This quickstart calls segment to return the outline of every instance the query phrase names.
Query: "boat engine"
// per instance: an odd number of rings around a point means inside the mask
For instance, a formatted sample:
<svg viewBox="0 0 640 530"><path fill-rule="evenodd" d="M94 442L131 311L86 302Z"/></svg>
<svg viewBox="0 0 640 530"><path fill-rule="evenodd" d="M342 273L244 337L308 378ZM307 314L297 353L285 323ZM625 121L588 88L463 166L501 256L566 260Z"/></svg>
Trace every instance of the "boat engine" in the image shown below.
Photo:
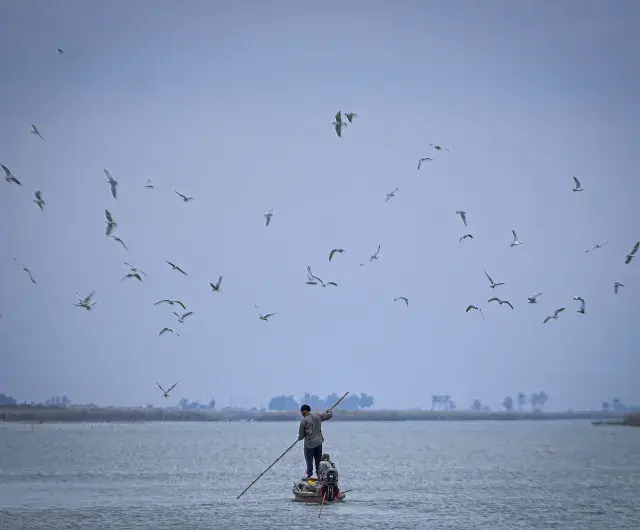
<svg viewBox="0 0 640 530"><path fill-rule="evenodd" d="M339 492L338 485L338 473L336 469L328 469L325 473L323 478L322 491L321 495L326 495L326 501L333 501Z"/></svg>

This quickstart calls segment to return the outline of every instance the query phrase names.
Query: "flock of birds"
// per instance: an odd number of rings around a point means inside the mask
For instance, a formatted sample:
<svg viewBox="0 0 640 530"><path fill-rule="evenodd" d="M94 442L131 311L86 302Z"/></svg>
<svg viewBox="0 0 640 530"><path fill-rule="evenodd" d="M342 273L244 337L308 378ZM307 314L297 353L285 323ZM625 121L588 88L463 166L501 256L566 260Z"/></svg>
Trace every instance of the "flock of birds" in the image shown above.
<svg viewBox="0 0 640 530"><path fill-rule="evenodd" d="M181 300L163 299L154 303L154 306L168 305L172 308L180 308L182 312L172 311L178 324L184 324L187 318L193 314ZM332 124L338 137L342 139L343 129L352 124L358 115L354 112L344 113L338 111ZM129 249L122 239L112 233L117 229L118 224L111 212L105 208L105 234L123 247L125 251ZM336 282L323 280L313 273L311 267L307 266L307 286L338 287ZM147 273L129 263L123 262L128 269L121 280L135 280L142 283ZM75 306L90 311L97 304L94 300L95 290L85 296L76 293L77 299ZM0 164L6 183L22 186L20 178L6 165ZM104 173L112 198L118 200L118 182L105 167ZM41 190L35 190L33 201L41 211L45 210L46 203ZM488 304L495 303L507 306L513 310L514 306L511 301L495 296L487 300ZM629 264L636 255L640 246L639 240L626 256L625 263ZM560 306L553 314L544 318L543 323L557 319L566 308ZM266 322L277 313L273 312L262 314L256 304L255 308L259 319ZM167 265L178 274L187 275L186 271L174 262L166 261ZM339 254L346 252L344 248L334 248L329 251L328 259L329 263ZM492 290L506 284L503 282L495 282L485 269L485 274ZM159 331L159 337L169 333L180 336L179 332L172 327L166 326ZM223 277L219 276L218 281L209 283L212 292L220 292ZM377 249L360 267L379 259L381 245ZM585 314L585 299L575 295L574 300L580 303L577 313ZM166 399L179 382L175 383L165 390L160 384L156 383ZM513 239L509 246L514 249L522 244L516 232L512 230ZM467 212L459 210L455 212L460 218L464 226L468 227ZM484 319L483 309L477 304L469 304L466 309L467 313L476 309ZM266 228L270 226L274 214L272 208L264 215ZM174 190L177 196L185 203L191 202L195 198ZM19 264L32 283L37 283L31 271L24 264ZM43 136L36 125L32 123L30 132L44 142ZM574 176L573 192L580 192L584 191L579 180ZM420 170L424 163L433 161L433 157L423 157L418 160L417 169ZM538 292L527 299L529 304L537 304L537 298L544 293ZM427 144L437 152L451 150L436 144ZM386 194L385 201L393 199L399 190L395 189ZM408 308L409 302L408 296L395 297L394 302L403 301ZM459 243L475 237L470 233L466 233L459 238ZM144 187L149 190L154 189L152 179L148 178ZM586 250L587 253L601 248L608 242L604 242ZM615 281L613 288L616 296L623 284ZM57 49L60 55L67 54L63 49Z"/></svg>
<svg viewBox="0 0 640 530"><path fill-rule="evenodd" d="M640 241L637 241L629 252L625 257L624 263L629 265L640 247ZM581 314L586 315L586 304L584 298L580 296L574 296L572 300L580 302L579 307L576 312ZM513 310L515 306L508 300L503 300L498 297L493 297L488 299L487 303L496 302L501 306L506 305ZM547 323L550 320L557 320L559 316L567 308L561 307L556 309L552 315L545 316L543 323ZM495 282L485 269L484 272L488 279L492 289L506 284L503 282ZM509 246L512 248L522 245L514 229L512 230L513 240ZM578 178L573 176L574 183L573 192L580 192L584 191ZM466 309L467 313L473 309L479 312L484 319L484 314L482 310L478 305L471 304ZM609 242L604 242L592 246L590 249L587 249L583 252L588 253L601 248ZM540 292L528 297L528 303L533 304L537 303L537 298L544 293ZM466 212L457 210L456 214L459 215L464 225L467 226ZM624 286L621 282L615 281L613 285L613 290L616 296L619 292L619 288ZM467 238L473 239L473 234L467 233L460 238L460 243ZM421 159L418 165L420 168L420 162L431 159Z"/></svg>

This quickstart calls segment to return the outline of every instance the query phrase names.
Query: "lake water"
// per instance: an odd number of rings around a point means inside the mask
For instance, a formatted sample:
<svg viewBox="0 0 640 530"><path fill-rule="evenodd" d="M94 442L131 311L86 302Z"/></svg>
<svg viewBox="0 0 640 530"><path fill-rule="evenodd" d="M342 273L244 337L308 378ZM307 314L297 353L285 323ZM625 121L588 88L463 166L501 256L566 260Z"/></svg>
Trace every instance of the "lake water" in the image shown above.
<svg viewBox="0 0 640 530"><path fill-rule="evenodd" d="M38 426L0 423L0 526L1 530L74 529L289 529L295 527L345 529L432 529L640 528L640 429L620 427L595 427L584 421L432 422L332 422L324 423L325 447L340 470L341 489L353 489L345 503L326 506L318 519L318 507L292 502L291 486L305 472L301 446L296 446L239 500L235 497L296 439L297 423L43 424Z"/></svg>

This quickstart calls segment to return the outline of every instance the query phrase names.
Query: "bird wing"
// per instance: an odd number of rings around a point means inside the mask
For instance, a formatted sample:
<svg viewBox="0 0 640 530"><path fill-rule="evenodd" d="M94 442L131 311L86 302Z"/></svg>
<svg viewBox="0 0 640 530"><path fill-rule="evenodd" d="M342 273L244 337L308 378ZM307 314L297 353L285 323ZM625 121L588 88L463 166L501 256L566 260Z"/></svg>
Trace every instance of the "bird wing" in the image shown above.
<svg viewBox="0 0 640 530"><path fill-rule="evenodd" d="M9 168L4 165L0 164L0 166L3 170L5 174L6 178L11 177L12 174Z"/></svg>
<svg viewBox="0 0 640 530"><path fill-rule="evenodd" d="M484 270L485 274L489 280L491 284L495 284L494 283L492 279L485 270L485 272Z"/></svg>
<svg viewBox="0 0 640 530"><path fill-rule="evenodd" d="M41 191L36 191L35 194L36 199L39 201L41 201L42 200L41 195Z"/></svg>
<svg viewBox="0 0 640 530"><path fill-rule="evenodd" d="M342 112L338 111L335 116L335 120L337 123L341 123L342 120L341 113Z"/></svg>
<svg viewBox="0 0 640 530"><path fill-rule="evenodd" d="M329 258L329 262L330 260L331 262L332 258L337 251L338 250L334 249L330 251Z"/></svg>
<svg viewBox="0 0 640 530"><path fill-rule="evenodd" d="M535 298L536 298L544 293L541 292L536 294L532 297Z"/></svg>
<svg viewBox="0 0 640 530"><path fill-rule="evenodd" d="M580 188L581 186L580 181L574 176L573 175L573 179L575 183L576 187L576 188Z"/></svg>
<svg viewBox="0 0 640 530"><path fill-rule="evenodd" d="M170 329L168 328L164 328L160 331L159 335L161 335Z"/></svg>
<svg viewBox="0 0 640 530"><path fill-rule="evenodd" d="M176 270L180 272L185 275L186 275L188 274L179 267L176 267Z"/></svg>
<svg viewBox="0 0 640 530"><path fill-rule="evenodd" d="M554 313L554 316L556 316L560 313L566 309L567 308L558 308L560 309L556 309Z"/></svg>
<svg viewBox="0 0 640 530"><path fill-rule="evenodd" d="M106 218L109 223L113 223L113 219L110 213L106 208L105 210L105 216Z"/></svg>
<svg viewBox="0 0 640 530"><path fill-rule="evenodd" d="M262 317L265 319L267 319L272 316L276 314L274 313L269 313L265 315Z"/></svg>
<svg viewBox="0 0 640 530"><path fill-rule="evenodd" d="M224 276L220 276L216 285L217 288L220 288L223 277Z"/></svg>
<svg viewBox="0 0 640 530"><path fill-rule="evenodd" d="M156 382L157 385L164 394L166 392L158 382Z"/></svg>
<svg viewBox="0 0 640 530"><path fill-rule="evenodd" d="M180 301L179 300L175 300L174 302L173 300L173 303L177 303L179 305L185 310L186 310L186 308L184 304Z"/></svg>
<svg viewBox="0 0 640 530"><path fill-rule="evenodd" d="M466 309L465 312L469 312L472 309L477 309L477 307L473 305L469 305Z"/></svg>
<svg viewBox="0 0 640 530"><path fill-rule="evenodd" d="M552 318L554 317L548 316L543 320L543 323L545 323Z"/></svg>
<svg viewBox="0 0 640 530"><path fill-rule="evenodd" d="M380 252L381 246L379 243L377 250L375 254L376 255ZM636 246L636 251L637 249L637 244Z"/></svg>
<svg viewBox="0 0 640 530"><path fill-rule="evenodd" d="M179 382L175 382L167 391L167 393L171 391L174 387L175 388L178 383Z"/></svg>
<svg viewBox="0 0 640 530"><path fill-rule="evenodd" d="M514 310L513 304L512 306L511 302L507 301L502 302L510 306L512 310L513 308Z"/></svg>
<svg viewBox="0 0 640 530"><path fill-rule="evenodd" d="M337 286L337 283L332 281L331 281L329 282L328 282L324 285L328 285Z"/></svg>
<svg viewBox="0 0 640 530"><path fill-rule="evenodd" d="M176 265L171 262L170 262L166 260L165 259L166 263L167 263L173 268L177 267L176 266Z"/></svg>
<svg viewBox="0 0 640 530"><path fill-rule="evenodd" d="M341 122L337 121L336 120L335 126L335 130L338 136L341 137L341 129L342 125Z"/></svg>
<svg viewBox="0 0 640 530"><path fill-rule="evenodd" d="M188 312L182 315L181 319L184 319L189 316L193 314L193 312L189 311L191 312Z"/></svg>
<svg viewBox="0 0 640 530"><path fill-rule="evenodd" d="M496 301L500 302L499 298L495 297L490 299L489 298L488 303L492 301Z"/></svg>
<svg viewBox="0 0 640 530"><path fill-rule="evenodd" d="M168 300L164 299L165 300L161 300L153 304L155 305L153 306L158 305L162 303L169 303L172 301Z"/></svg>
<svg viewBox="0 0 640 530"><path fill-rule="evenodd" d="M518 238L517 240L517 235L515 231L513 229L512 231L513 237L513 241L514 243L517 242Z"/></svg>
<svg viewBox="0 0 640 530"><path fill-rule="evenodd" d="M634 256L638 250L640 246L640 241L636 242L630 253L631 256Z"/></svg>

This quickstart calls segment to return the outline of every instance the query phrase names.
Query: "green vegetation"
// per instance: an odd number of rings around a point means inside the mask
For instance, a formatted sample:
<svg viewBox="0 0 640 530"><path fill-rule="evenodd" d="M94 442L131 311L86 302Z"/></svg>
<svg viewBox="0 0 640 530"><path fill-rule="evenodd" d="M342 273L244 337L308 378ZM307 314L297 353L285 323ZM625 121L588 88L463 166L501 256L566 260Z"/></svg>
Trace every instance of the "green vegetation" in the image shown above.
<svg viewBox="0 0 640 530"><path fill-rule="evenodd" d="M79 406L61 407L33 405L0 405L0 421L37 423L52 422L138 422L177 421L258 421L266 422L279 421L298 421L300 417L299 411L263 411L228 408L219 410L191 410L148 408L85 407ZM518 412L498 411L494 412L399 410L362 410L348 411L339 409L335 411L333 421L458 421L481 420L546 420L579 419L595 420L622 418L622 413L601 411L569 412ZM639 414L629 414L637 418Z"/></svg>

